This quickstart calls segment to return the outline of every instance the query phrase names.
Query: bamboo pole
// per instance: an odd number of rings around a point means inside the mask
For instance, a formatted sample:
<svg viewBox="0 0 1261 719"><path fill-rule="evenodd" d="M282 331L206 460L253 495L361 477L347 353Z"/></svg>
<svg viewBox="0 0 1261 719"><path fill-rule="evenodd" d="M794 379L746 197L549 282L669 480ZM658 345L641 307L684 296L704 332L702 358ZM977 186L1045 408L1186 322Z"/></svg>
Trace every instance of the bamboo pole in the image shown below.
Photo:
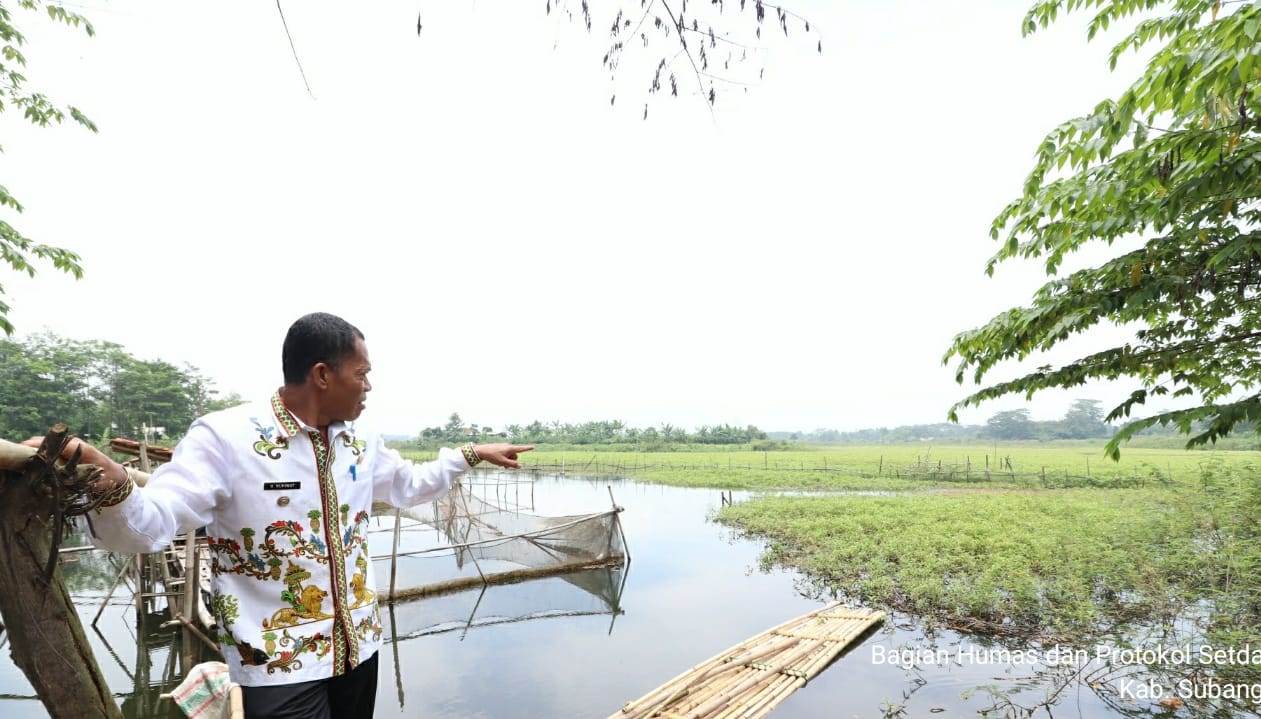
<svg viewBox="0 0 1261 719"><path fill-rule="evenodd" d="M813 652L815 648L810 646L796 648L786 656L776 659L776 662L763 672L754 673L741 681L733 687L728 688L687 714L687 719L707 719L719 710L725 707L734 700L742 693L764 681L768 675L775 675L787 668L794 662Z"/></svg>
<svg viewBox="0 0 1261 719"><path fill-rule="evenodd" d="M388 602L401 601L414 598L442 595L461 591L486 584L493 585L516 583L540 577L553 576L588 569L595 569L621 565L621 557L603 560L574 562L546 567L513 570L488 574L475 577L464 577L428 584L423 586L398 589L385 595L382 600Z"/></svg>
<svg viewBox="0 0 1261 719"><path fill-rule="evenodd" d="M697 686L699 680L689 680L686 675L675 681L669 682L634 703L633 707L628 704L622 711L625 719L638 719L656 715L658 711L685 698L696 701L699 695L709 692L717 682L711 682L703 686ZM732 658L728 657L721 660L712 660L697 666L698 677L711 677L720 672L725 666L741 667L741 664L728 663Z"/></svg>
<svg viewBox="0 0 1261 719"><path fill-rule="evenodd" d="M786 622L744 641L683 673L639 699L626 705L609 719L648 719L652 717L668 717L674 719L759 719L819 673L869 628L883 619L882 613L845 609L836 603Z"/></svg>
<svg viewBox="0 0 1261 719"><path fill-rule="evenodd" d="M397 568L398 553L401 531L401 509L395 507L392 551L390 557L390 579L388 596L392 597L395 595Z"/></svg>
<svg viewBox="0 0 1261 719"><path fill-rule="evenodd" d="M140 470L146 473L150 473L152 471L152 467L149 456L147 442L143 439L139 441L138 452Z"/></svg>
<svg viewBox="0 0 1261 719"><path fill-rule="evenodd" d="M757 650L745 655L731 658L730 661L716 663L686 682L672 693L662 696L662 692L654 693L651 703L628 715L628 719L639 719L640 717L651 716L654 711L661 707L667 706L685 697L697 685L704 681L711 681L715 677L725 673L746 667L753 662L789 648L797 644L800 640L791 638L781 643Z"/></svg>
<svg viewBox="0 0 1261 719"><path fill-rule="evenodd" d="M794 617L753 637L739 643L682 672L666 682L651 694L657 693L661 689L673 685L686 678L694 672L700 669L720 660L745 646L750 646L755 642L764 638L776 631L792 625L800 621L803 617ZM643 699L626 703L621 711L625 713L634 710L636 706L642 704ZM811 614L822 613L840 606L840 602L835 602L817 610Z"/></svg>
<svg viewBox="0 0 1261 719"><path fill-rule="evenodd" d="M830 630L834 635L820 642L813 650L813 656L806 656L801 666L793 670L792 674L782 673L764 689L749 697L731 713L721 713L714 719L745 719L763 716L816 675L832 660L837 656L871 624L865 620L841 619Z"/></svg>
<svg viewBox="0 0 1261 719"><path fill-rule="evenodd" d="M817 645L804 647L795 657L791 657L781 668L769 667L761 667L755 668L762 674L750 676L754 683L752 688L740 693L731 693L730 699L725 706L705 716L717 719L730 719L734 717L755 716L775 705L794 690L796 682L800 681L804 685L804 668L812 664L815 657L822 656L826 657L831 654L825 642Z"/></svg>
<svg viewBox="0 0 1261 719"><path fill-rule="evenodd" d="M220 646L199 629L197 627L194 622L178 611L174 613L174 618L165 622L160 625L161 628L166 628L177 625L181 625L192 636L197 638L201 641L209 648L217 653L220 653ZM183 673L186 674L188 670L184 668Z"/></svg>
<svg viewBox="0 0 1261 719"><path fill-rule="evenodd" d="M181 649L181 665L182 673L187 674L191 669L195 661L195 653L193 647L191 622L184 618L195 616L194 602L200 599L198 595L200 592L197 567L197 546L195 533L189 530L185 535L183 566L184 573L182 604L182 612L177 614L184 627L184 634ZM144 452L142 443L142 458L147 464L147 456Z"/></svg>
<svg viewBox="0 0 1261 719"><path fill-rule="evenodd" d="M124 561L120 569L117 573L104 599L98 609L91 622L92 627L96 625L100 617L108 604L121 581L130 568L130 562Z"/></svg>
<svg viewBox="0 0 1261 719"><path fill-rule="evenodd" d="M145 592L144 576L145 574L146 554L141 553L134 556L136 573L135 590L135 594L134 598L137 617L138 622L142 621L145 613L145 606L144 602Z"/></svg>
<svg viewBox="0 0 1261 719"><path fill-rule="evenodd" d="M120 437L115 437L110 440L110 449L116 453L138 456L140 452L140 444L138 441ZM146 448L149 459L161 462L169 462L172 457L172 450L168 448L150 446Z"/></svg>

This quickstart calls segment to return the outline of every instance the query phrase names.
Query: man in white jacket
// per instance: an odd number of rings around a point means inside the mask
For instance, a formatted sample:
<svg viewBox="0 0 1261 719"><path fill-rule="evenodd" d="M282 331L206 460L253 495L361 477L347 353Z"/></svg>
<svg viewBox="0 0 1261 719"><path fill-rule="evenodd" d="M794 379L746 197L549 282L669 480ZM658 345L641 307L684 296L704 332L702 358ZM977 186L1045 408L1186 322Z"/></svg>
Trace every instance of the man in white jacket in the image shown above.
<svg viewBox="0 0 1261 719"><path fill-rule="evenodd" d="M366 530L373 500L404 507L431 501L446 492L457 477L481 461L518 469L517 456L533 446L489 444L441 450L436 460L419 465L405 460L376 434L354 424L365 407L371 367L362 333L342 318L316 312L298 319L287 332L282 357L285 384L266 401L242 405L197 419L175 449L172 461L158 468L143 489L135 489L128 470L85 442L71 441L65 456L82 446L83 462L99 465L105 472L92 491L104 499L93 520L98 544L120 552L160 551L179 532L206 526L213 570L213 608L221 632L219 637L233 680L243 686L246 716L321 719L372 716L377 680L377 656L382 630Z"/></svg>

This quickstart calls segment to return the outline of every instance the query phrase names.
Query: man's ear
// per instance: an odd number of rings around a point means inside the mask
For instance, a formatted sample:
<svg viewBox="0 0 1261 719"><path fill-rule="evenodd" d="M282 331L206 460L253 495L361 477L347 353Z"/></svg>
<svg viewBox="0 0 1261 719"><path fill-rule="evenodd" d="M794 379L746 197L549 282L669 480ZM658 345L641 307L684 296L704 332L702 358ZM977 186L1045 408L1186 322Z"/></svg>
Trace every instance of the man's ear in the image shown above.
<svg viewBox="0 0 1261 719"><path fill-rule="evenodd" d="M322 390L327 389L331 370L328 364L324 363L316 363L311 370L313 380L316 387Z"/></svg>

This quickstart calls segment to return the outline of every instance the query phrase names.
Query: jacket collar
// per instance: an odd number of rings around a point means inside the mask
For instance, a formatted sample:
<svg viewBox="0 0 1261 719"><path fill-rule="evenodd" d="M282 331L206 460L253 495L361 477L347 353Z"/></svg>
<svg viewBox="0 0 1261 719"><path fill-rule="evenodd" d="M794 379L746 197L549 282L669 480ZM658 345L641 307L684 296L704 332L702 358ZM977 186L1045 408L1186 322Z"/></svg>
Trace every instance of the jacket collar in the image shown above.
<svg viewBox="0 0 1261 719"><path fill-rule="evenodd" d="M277 389L269 400L278 431L287 438L291 438L300 434L319 433L318 429L307 424L300 419L285 406ZM328 432L329 438L336 438L342 434L353 434L353 423L342 421L336 421L329 425Z"/></svg>

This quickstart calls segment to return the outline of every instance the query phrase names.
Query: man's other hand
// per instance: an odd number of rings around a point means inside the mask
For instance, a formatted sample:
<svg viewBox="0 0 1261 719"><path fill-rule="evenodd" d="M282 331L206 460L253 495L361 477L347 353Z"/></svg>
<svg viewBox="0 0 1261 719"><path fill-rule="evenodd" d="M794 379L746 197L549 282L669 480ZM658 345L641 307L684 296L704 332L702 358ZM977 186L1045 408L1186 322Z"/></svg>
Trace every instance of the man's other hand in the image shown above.
<svg viewBox="0 0 1261 719"><path fill-rule="evenodd" d="M517 461L519 453L534 450L534 445L518 445L503 443L474 445L473 449L482 460L501 467L516 469L521 468L521 464Z"/></svg>

